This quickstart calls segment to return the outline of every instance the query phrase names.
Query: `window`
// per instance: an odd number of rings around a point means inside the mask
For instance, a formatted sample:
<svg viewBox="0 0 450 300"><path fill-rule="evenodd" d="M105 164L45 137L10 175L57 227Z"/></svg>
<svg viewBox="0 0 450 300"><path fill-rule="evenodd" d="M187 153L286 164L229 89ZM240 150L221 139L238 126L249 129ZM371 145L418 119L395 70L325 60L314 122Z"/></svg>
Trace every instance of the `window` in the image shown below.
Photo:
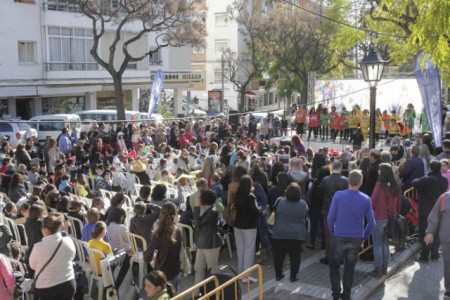
<svg viewBox="0 0 450 300"><path fill-rule="evenodd" d="M48 70L97 70L97 65L94 59L90 54L90 50L93 44L92 31L88 29L57 27L48 27L49 57Z"/></svg>
<svg viewBox="0 0 450 300"><path fill-rule="evenodd" d="M129 62L127 66L127 69L133 70L137 70L137 62Z"/></svg>
<svg viewBox="0 0 450 300"><path fill-rule="evenodd" d="M228 48L228 40L215 40L215 50L216 54L222 54L222 52Z"/></svg>
<svg viewBox="0 0 450 300"><path fill-rule="evenodd" d="M11 125L7 123L0 123L0 132L13 132L13 129Z"/></svg>
<svg viewBox="0 0 450 300"><path fill-rule="evenodd" d="M35 63L36 61L36 55L35 51L36 47L36 43L34 42L19 41L18 44L18 52L19 62L26 63Z"/></svg>
<svg viewBox="0 0 450 300"><path fill-rule="evenodd" d="M227 13L216 13L215 16L215 26L218 27L224 27L228 25L228 17Z"/></svg>
<svg viewBox="0 0 450 300"><path fill-rule="evenodd" d="M222 71L221 69L217 69L219 70L215 71L215 83L221 83L222 81ZM228 81L226 77L223 78L224 82L228 82Z"/></svg>
<svg viewBox="0 0 450 300"><path fill-rule="evenodd" d="M152 65L158 65L162 64L162 62L161 49L156 50L158 51L149 54L149 64ZM155 47L154 49L156 49ZM151 48L150 50L152 50Z"/></svg>
<svg viewBox="0 0 450 300"><path fill-rule="evenodd" d="M202 46L194 46L193 49L193 53L196 54L202 54L206 51L205 50Z"/></svg>
<svg viewBox="0 0 450 300"><path fill-rule="evenodd" d="M64 122L52 123L54 122L39 122L39 130L42 131L61 131L65 126ZM49 121L63 121L61 120L46 120Z"/></svg>

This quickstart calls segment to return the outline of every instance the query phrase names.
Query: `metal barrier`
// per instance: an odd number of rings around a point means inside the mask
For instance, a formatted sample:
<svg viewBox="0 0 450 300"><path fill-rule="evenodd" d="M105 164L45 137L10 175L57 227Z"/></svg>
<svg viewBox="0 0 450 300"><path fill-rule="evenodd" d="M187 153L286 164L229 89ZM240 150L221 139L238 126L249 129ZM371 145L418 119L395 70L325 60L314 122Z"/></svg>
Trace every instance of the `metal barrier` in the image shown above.
<svg viewBox="0 0 450 300"><path fill-rule="evenodd" d="M417 188L416 190L413 186L412 188L408 189L404 192L404 196L408 197L409 199L413 199L417 201Z"/></svg>
<svg viewBox="0 0 450 300"><path fill-rule="evenodd" d="M358 256L362 255L363 254L369 250L373 247L373 244L371 235L367 238L368 239L364 241L363 246L358 254Z"/></svg>
<svg viewBox="0 0 450 300"><path fill-rule="evenodd" d="M178 294L174 297L170 299L173 300L181 300L185 297L190 295L192 300L196 299L196 291L201 288L203 287L203 294L206 294L207 290L207 284L213 281L214 281L215 288L216 290L219 286L219 282L216 276L211 276L186 290L181 293ZM217 296L216 299L220 299Z"/></svg>
<svg viewBox="0 0 450 300"><path fill-rule="evenodd" d="M211 298L209 297L215 296L216 300L224 300L224 295L225 297L224 290L229 286L234 285L234 295L235 295L234 299L239 299L238 294L238 290L239 280L250 275L253 271L258 270L258 282L259 294L258 299L261 300L263 299L263 291L262 287L263 283L262 272L262 266L258 264L253 266L245 271L239 274L230 280L226 282L221 285L200 298L198 300L206 300ZM255 297L251 297L251 285L250 281L247 281L247 292L248 300Z"/></svg>

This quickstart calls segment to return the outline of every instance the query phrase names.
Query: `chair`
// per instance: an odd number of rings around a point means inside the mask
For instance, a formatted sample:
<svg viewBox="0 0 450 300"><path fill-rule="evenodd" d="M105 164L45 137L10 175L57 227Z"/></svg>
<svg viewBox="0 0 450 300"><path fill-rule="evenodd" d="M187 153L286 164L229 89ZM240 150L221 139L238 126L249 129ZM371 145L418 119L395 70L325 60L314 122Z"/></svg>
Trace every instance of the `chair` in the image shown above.
<svg viewBox="0 0 450 300"><path fill-rule="evenodd" d="M15 224L14 220L10 219L5 217L4 219L8 224L12 233L13 237L14 240L18 241L21 245L24 244L26 243L22 241L22 236L21 236L19 231L18 226L19 225ZM25 235L26 237L26 234Z"/></svg>
<svg viewBox="0 0 450 300"><path fill-rule="evenodd" d="M133 198L125 194L124 193L125 202L125 206L128 207L133 208L134 206L135 201L134 200Z"/></svg>
<svg viewBox="0 0 450 300"><path fill-rule="evenodd" d="M111 200L111 199L113 196L112 192L102 189L99 189L99 191L101 194L102 198L106 199L104 198L106 198L110 200Z"/></svg>
<svg viewBox="0 0 450 300"><path fill-rule="evenodd" d="M88 256L87 251L87 243L81 240L72 237L76 250L77 255L77 259L75 263L82 268L89 278L90 278L92 271L92 269L87 256Z"/></svg>
<svg viewBox="0 0 450 300"><path fill-rule="evenodd" d="M103 300L103 296L104 284L103 280L100 266L96 264L96 256L101 258L99 259L101 260L105 258L105 254L101 251L96 249L86 247L88 254L92 272L91 275L89 282L89 293L92 299L92 293L94 280L96 280L98 285L98 289L97 298L99 300Z"/></svg>
<svg viewBox="0 0 450 300"><path fill-rule="evenodd" d="M94 180L94 179L89 176L87 176L88 187L91 194L95 193Z"/></svg>
<svg viewBox="0 0 450 300"><path fill-rule="evenodd" d="M231 233L230 232L226 232L223 236L223 240L227 245L228 250L230 258L233 258L231 243L230 239L230 235Z"/></svg>
<svg viewBox="0 0 450 300"><path fill-rule="evenodd" d="M27 233L26 232L25 225L21 224L16 224L17 229L19 234L21 247L24 253L27 253L29 248L28 241Z"/></svg>
<svg viewBox="0 0 450 300"><path fill-rule="evenodd" d="M138 286L142 289L143 289L144 278L144 274L148 273L147 272L147 264L144 260L143 254L147 249L147 243L145 239L139 235L128 232L128 236L131 244L132 252L133 250L133 254L131 257L130 264L131 266L134 262L138 264L139 268Z"/></svg>
<svg viewBox="0 0 450 300"><path fill-rule="evenodd" d="M195 244L194 243L194 232L192 227L186 224L180 223L177 224L177 225L182 228L188 231L188 237L189 247L191 252L195 252L196 248Z"/></svg>
<svg viewBox="0 0 450 300"><path fill-rule="evenodd" d="M143 185L136 183L134 185L134 193L133 195L139 196L140 189L141 189Z"/></svg>
<svg viewBox="0 0 450 300"><path fill-rule="evenodd" d="M70 227L71 234L73 238L81 239L82 231L83 227L84 227L83 223L79 219L69 216L67 216L70 223Z"/></svg>
<svg viewBox="0 0 450 300"><path fill-rule="evenodd" d="M34 280L33 279L25 278L26 272L24 267L22 263L10 257L5 256L5 257L9 262L14 270L19 270L19 271L22 276L21 276L23 291L24 292L21 298L20 299L28 300L32 300L34 298L29 293L32 284Z"/></svg>

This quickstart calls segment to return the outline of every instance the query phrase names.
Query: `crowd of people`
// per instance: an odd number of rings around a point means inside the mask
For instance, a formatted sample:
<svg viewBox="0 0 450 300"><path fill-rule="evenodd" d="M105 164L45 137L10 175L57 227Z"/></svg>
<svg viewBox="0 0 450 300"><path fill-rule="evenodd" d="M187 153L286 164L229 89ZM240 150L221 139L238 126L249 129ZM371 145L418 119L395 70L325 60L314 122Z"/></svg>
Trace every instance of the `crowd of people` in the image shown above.
<svg viewBox="0 0 450 300"><path fill-rule="evenodd" d="M326 146L316 151L306 147L302 140L304 113L296 112L297 132L290 139L290 145L269 142L270 133L260 132L252 115L236 129L222 118L195 121L185 120L131 124L93 124L91 130L78 136L64 128L57 139L49 138L43 146L33 137L13 150L7 141L2 142L0 152L2 181L0 187L3 209L0 244L2 255L24 262L29 277L35 279L37 294L41 299L71 299L77 290L72 263L77 251L70 237L85 241L89 247L108 255L119 248L133 255L128 232L136 234L145 239L144 260L152 271L145 276L145 290L150 299L168 299L180 289L181 275L192 271L183 258L187 247L196 249L192 261L196 284L204 279L206 274L218 272L220 251L224 243L224 237L232 234L236 252L238 271L242 272L255 264L255 253L259 252L261 263L273 263L276 280L284 279L283 264L286 254L290 256L290 282L301 280L298 276L302 249L306 247L315 251L324 248L326 254L319 262L329 264L333 298L349 299L356 260L362 241L372 236L375 261L372 276L386 275L389 261L389 240L385 232L388 216L400 214L403 191L411 187L418 189L419 221L419 239L422 243L421 261L439 259L439 240L435 231L434 240L425 241L429 214L439 196L448 190L450 147L450 140L445 139L441 147L435 147L430 133L401 138L398 133L387 129L391 138L389 151L364 148L353 150L346 146L341 153L329 151ZM333 106L328 114L326 109L310 110L320 121L314 128L313 115L309 117L309 131L333 140L344 131L331 125L337 114ZM20 243L13 241L9 219L14 224L23 224L28 241L27 249L20 249ZM10 274L1 267L5 261L1 255L0 271L6 285L0 285L0 295L11 295L13 288ZM178 222L194 229L194 245L190 244ZM368 114L355 111L363 136L367 135L363 119ZM78 234L69 223L70 218L77 218L82 225ZM340 281L339 267L343 260L345 266L342 290ZM271 212L275 212L275 223L271 226L267 222ZM247 283L257 282L257 278L249 276L242 279ZM354 137L349 115L348 139ZM102 191L111 192L113 196L108 199Z"/></svg>

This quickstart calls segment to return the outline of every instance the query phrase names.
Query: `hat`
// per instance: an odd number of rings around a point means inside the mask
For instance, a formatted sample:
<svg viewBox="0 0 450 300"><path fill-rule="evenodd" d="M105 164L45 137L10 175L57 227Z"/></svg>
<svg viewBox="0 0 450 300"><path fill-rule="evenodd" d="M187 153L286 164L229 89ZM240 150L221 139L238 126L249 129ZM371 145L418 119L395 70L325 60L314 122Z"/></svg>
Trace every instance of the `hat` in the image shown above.
<svg viewBox="0 0 450 300"><path fill-rule="evenodd" d="M146 165L141 161L136 161L131 164L131 171L139 173L145 171L147 169L147 165Z"/></svg>
<svg viewBox="0 0 450 300"><path fill-rule="evenodd" d="M38 158L33 158L30 163L30 165L31 167L36 166L40 166L40 164L41 160Z"/></svg>

